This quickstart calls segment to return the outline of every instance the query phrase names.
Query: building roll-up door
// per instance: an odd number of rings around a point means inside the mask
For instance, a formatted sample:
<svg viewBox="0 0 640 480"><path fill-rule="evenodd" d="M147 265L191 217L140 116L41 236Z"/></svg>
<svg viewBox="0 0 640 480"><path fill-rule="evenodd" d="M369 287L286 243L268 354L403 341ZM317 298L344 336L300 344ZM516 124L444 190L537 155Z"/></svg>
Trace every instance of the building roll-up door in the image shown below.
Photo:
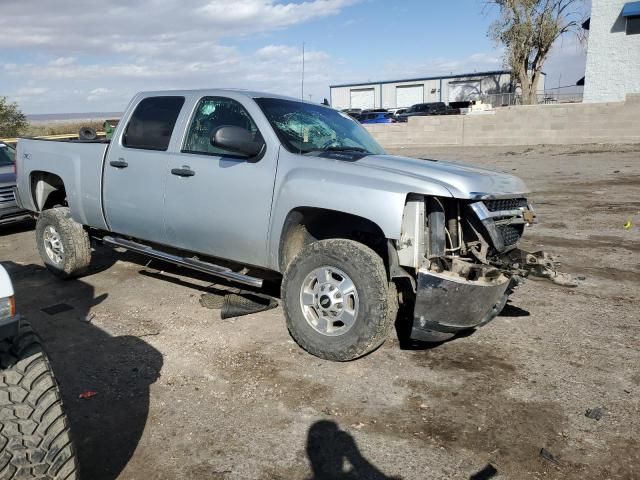
<svg viewBox="0 0 640 480"><path fill-rule="evenodd" d="M424 85L413 85L409 86L400 86L396 87L396 107L401 108L406 108L416 104L423 103L424 101Z"/></svg>
<svg viewBox="0 0 640 480"><path fill-rule="evenodd" d="M477 81L469 81L449 82L449 102L466 102L479 99L481 92L481 83L478 79Z"/></svg>
<svg viewBox="0 0 640 480"><path fill-rule="evenodd" d="M375 90L372 88L365 89L354 89L350 91L350 104L351 108L367 109L371 109L375 108Z"/></svg>

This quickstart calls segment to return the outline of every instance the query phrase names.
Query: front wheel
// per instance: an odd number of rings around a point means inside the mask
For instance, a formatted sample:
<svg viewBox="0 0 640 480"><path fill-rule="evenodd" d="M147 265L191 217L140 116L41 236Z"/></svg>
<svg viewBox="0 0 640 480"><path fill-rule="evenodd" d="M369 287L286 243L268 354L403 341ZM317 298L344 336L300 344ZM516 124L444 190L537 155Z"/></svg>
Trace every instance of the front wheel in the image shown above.
<svg viewBox="0 0 640 480"><path fill-rule="evenodd" d="M313 355L333 361L346 361L358 358L374 350L384 342L393 326L397 312L397 297L395 288L391 288L382 259L369 247L354 241L342 239L330 239L312 243L303 249L289 265L283 277L282 288L283 307L290 334L299 345Z"/></svg>
<svg viewBox="0 0 640 480"><path fill-rule="evenodd" d="M68 278L78 276L86 272L91 260L91 249L89 236L84 227L73 220L68 207L57 207L52 209L44 210L37 219L36 228L36 240L39 253L46 267L59 278Z"/></svg>

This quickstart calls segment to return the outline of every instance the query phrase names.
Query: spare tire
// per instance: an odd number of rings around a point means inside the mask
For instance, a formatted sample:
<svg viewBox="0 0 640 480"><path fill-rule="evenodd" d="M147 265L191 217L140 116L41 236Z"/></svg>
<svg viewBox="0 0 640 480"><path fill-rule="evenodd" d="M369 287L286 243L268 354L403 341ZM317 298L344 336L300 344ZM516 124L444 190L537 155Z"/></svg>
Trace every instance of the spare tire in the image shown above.
<svg viewBox="0 0 640 480"><path fill-rule="evenodd" d="M79 129L78 135L80 140L87 141L92 141L97 139L97 134L96 130L90 127L83 127Z"/></svg>
<svg viewBox="0 0 640 480"><path fill-rule="evenodd" d="M0 478L8 480L21 479L74 480L78 478L77 460L68 422L62 403L58 385L47 357L43 349L39 338L28 323L22 321L17 337L0 340Z"/></svg>

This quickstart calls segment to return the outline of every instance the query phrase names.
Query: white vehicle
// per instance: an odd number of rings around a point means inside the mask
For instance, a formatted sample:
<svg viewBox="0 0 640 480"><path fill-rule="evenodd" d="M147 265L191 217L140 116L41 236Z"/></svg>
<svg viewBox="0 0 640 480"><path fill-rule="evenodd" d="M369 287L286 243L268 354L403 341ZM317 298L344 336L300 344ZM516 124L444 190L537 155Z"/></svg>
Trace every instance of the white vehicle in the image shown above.
<svg viewBox="0 0 640 480"><path fill-rule="evenodd" d="M23 479L74 480L78 478L76 455L71 439L69 425L62 403L58 386L40 340L31 327L16 314L13 285L4 267L0 266L0 479L5 480Z"/></svg>

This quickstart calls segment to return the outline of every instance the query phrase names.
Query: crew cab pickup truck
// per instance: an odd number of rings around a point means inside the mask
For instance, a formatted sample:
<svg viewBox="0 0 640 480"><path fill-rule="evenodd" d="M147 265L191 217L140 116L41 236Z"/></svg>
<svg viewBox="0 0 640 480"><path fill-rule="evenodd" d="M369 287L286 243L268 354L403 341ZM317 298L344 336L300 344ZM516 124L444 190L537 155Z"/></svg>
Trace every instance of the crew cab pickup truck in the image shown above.
<svg viewBox="0 0 640 480"><path fill-rule="evenodd" d="M538 257L516 249L518 240L536 217L526 198L527 186L517 177L472 166L387 155L365 129L347 115L328 107L270 94L227 90L143 92L133 98L110 141L50 141L19 139L17 148L18 196L21 205L37 216L36 241L43 262L54 274L65 278L84 273L91 260L91 239L256 287L269 275L281 278L281 297L288 330L300 346L316 356L337 361L356 359L381 345L393 327L400 301L414 313L407 327L414 339L440 341L488 322L500 312L511 292Z"/></svg>

